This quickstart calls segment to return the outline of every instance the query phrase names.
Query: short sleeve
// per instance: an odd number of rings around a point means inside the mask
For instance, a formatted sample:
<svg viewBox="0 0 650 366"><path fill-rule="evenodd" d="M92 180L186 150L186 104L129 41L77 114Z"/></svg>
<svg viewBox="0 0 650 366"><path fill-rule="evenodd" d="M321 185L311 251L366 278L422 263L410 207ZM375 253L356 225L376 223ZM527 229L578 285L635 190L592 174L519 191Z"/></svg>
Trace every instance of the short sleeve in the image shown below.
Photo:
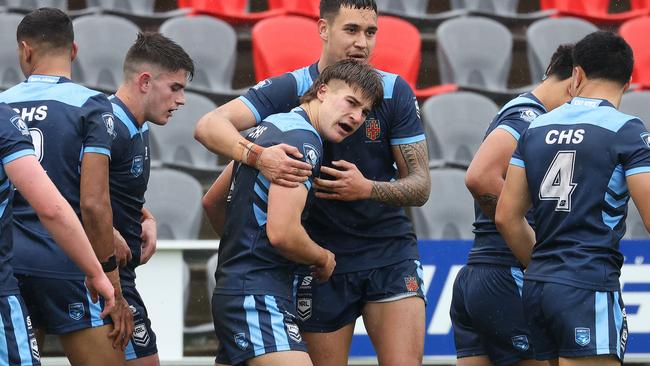
<svg viewBox="0 0 650 366"><path fill-rule="evenodd" d="M394 111L393 117L390 128L390 145L396 145L409 144L425 140L425 136L420 114L418 102L413 92L408 84L399 75L392 79L393 75L388 74L384 76L384 92L388 93L392 92L389 103L393 103Z"/></svg>
<svg viewBox="0 0 650 366"><path fill-rule="evenodd" d="M255 117L257 125L268 116L274 114L287 112L299 105L299 98L297 95L297 83L292 74L288 73L280 76L264 80L248 90L244 95L239 98L251 111Z"/></svg>
<svg viewBox="0 0 650 366"><path fill-rule="evenodd" d="M617 157L625 172L626 176L634 175L639 173L650 172L650 135L642 122L638 119L634 119L629 121L618 131L615 146Z"/></svg>
<svg viewBox="0 0 650 366"><path fill-rule="evenodd" d="M512 165L520 167L525 168L524 148L526 133L527 129L521 136L518 141L517 146L510 161L510 165Z"/></svg>
<svg viewBox="0 0 650 366"><path fill-rule="evenodd" d="M285 138L283 142L287 144L295 147L300 151L303 156L300 160L309 163L312 167L312 174L307 181L303 182L309 191L312 187L313 179L319 176L322 162L322 142L315 132L309 130L295 129L285 133Z"/></svg>
<svg viewBox="0 0 650 366"><path fill-rule="evenodd" d="M108 99L101 93L90 98L82 107L84 110L84 117L82 129L83 131L83 153L89 152L103 154L110 157L111 153L111 147L112 141L115 135L115 118L112 111L112 106Z"/></svg>
<svg viewBox="0 0 650 366"><path fill-rule="evenodd" d="M33 147L27 125L10 107L3 105L0 108L0 158L3 166L21 157L28 155L36 155Z"/></svg>
<svg viewBox="0 0 650 366"><path fill-rule="evenodd" d="M497 124L496 129L503 129L512 135L514 139L518 141L523 134L528 128L531 122L536 118L543 113L538 109L530 107L518 107L511 111L508 111L508 115L503 117Z"/></svg>

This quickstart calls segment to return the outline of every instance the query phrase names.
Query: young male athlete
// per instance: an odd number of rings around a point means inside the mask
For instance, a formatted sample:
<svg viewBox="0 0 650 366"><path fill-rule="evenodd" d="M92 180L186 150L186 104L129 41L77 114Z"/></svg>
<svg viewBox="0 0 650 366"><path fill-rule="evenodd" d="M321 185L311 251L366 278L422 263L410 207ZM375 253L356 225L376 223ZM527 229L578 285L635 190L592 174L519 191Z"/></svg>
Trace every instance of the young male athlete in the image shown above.
<svg viewBox="0 0 650 366"><path fill-rule="evenodd" d="M128 51L124 61L124 79L114 96L110 97L116 121L111 153L110 178L111 205L113 209L113 224L117 232L117 251L124 267L119 270L123 295L129 304L134 315L134 330L125 352L127 365L148 366L159 365L155 336L144 304L135 286L136 267L147 262L155 251L156 231L155 221L150 212L143 207L144 197L148 182L150 167L148 122L165 125L173 112L185 103L184 88L194 71L193 61L180 46L157 32L138 34L135 42Z"/></svg>
<svg viewBox="0 0 650 366"><path fill-rule="evenodd" d="M533 354L529 342L530 334L527 327L521 297L523 278L522 266L512 253L498 232L493 220L497 202L504 182L508 165L518 140L535 118L570 100L569 90L573 65L572 54L573 46L563 45L558 48L551 58L542 83L529 93L523 94L507 103L499 112L488 127L484 140L472 161L466 175L466 185L475 198L476 220L474 224L475 240L466 265L456 277L450 313L454 329L455 343L458 357L457 366L473 365L534 365L542 363L532 360Z"/></svg>
<svg viewBox="0 0 650 366"><path fill-rule="evenodd" d="M294 318L293 282L297 264L311 265L316 282L329 280L335 265L334 255L311 239L301 224L303 211L313 198L312 178L297 187L290 188L271 183L256 169L245 165L238 165L233 172L229 170L221 175L204 200L211 221L222 238L219 250L218 266L215 274L216 284L212 301L212 312L220 347L216 362L220 364L277 365L312 365ZM317 177L322 159L322 140L335 144L349 136L362 124L372 107L380 103L383 97L381 76L369 66L352 60L345 60L326 68L301 99L301 105L289 112L268 116L248 136L249 141L244 147L246 153L251 155L253 142L263 147L284 143L299 150L307 163L313 167L313 176ZM224 217L229 177L233 176L227 213Z"/></svg>
<svg viewBox="0 0 650 366"><path fill-rule="evenodd" d="M623 256L619 250L619 243L625 232L625 217L630 196L634 199L644 220L650 223L650 173L650 136L640 119L616 111L623 93L628 87L633 65L632 49L620 36L607 32L594 32L575 44L573 55L574 63L571 89L574 96L571 102L535 119L521 138L511 161L506 180L496 211L496 224L510 248L526 268L523 290L523 302L536 358L562 365L617 365L622 362L627 340L627 326L619 279ZM535 233L523 217L532 204L535 227Z"/></svg>
<svg viewBox="0 0 650 366"><path fill-rule="evenodd" d="M327 192L317 192L317 199L305 227L312 238L336 255L337 266L331 280L323 284L311 281L307 274L298 279L298 311L304 336L310 345L310 356L316 365L346 365L356 319L361 315L382 365L420 365L422 360L425 325L424 300L417 243L410 221L400 206L421 205L427 200L430 188L426 143L413 92L402 78L394 74L382 73L384 85L384 101L373 110L362 128L342 143L334 145L325 142L322 173L334 180L315 179L316 186ZM263 149L255 144L243 161L239 149L243 140L236 131L251 127L271 114L288 111L299 104L298 100L325 67L343 59L355 59L367 63L374 45L377 28L377 8L374 0L322 0L320 6L321 18L318 22L318 30L323 43L320 60L312 65L262 82L241 97L218 108L201 119L194 135L210 150L256 167L272 182L289 185L305 179L311 168L286 156L299 152L285 145Z"/></svg>
<svg viewBox="0 0 650 366"><path fill-rule="evenodd" d="M71 19L59 9L41 8L26 15L17 28L18 54L22 71L28 79L1 94L0 101L10 104L21 116L27 125L35 148L37 158L58 189L80 217L95 252L115 289L116 306L106 319L101 319L102 304L93 304L84 282L84 274L57 245L44 228L36 213L21 194L16 194L13 201L15 255L12 262L40 344L45 332L59 335L64 350L73 365L115 365L123 362L124 356L121 350L126 344L133 329L131 312L121 295L117 265L113 255L112 216L109 195L109 165L110 149L115 126L110 103L103 94L70 82L71 63L77 53Z"/></svg>
<svg viewBox="0 0 650 366"><path fill-rule="evenodd" d="M6 104L0 102L0 200L2 200L0 218L0 324L2 351L0 355L0 364L12 366L27 365L40 365L40 356L31 321L19 290L10 261L13 249L12 226L12 197L16 188L37 214L43 225L70 258L86 275L86 282L92 302L98 302L97 294L101 295L106 305L100 317L105 317L114 305L113 287L103 271L95 256L87 237L75 213L53 184L37 160L27 127L19 115Z"/></svg>

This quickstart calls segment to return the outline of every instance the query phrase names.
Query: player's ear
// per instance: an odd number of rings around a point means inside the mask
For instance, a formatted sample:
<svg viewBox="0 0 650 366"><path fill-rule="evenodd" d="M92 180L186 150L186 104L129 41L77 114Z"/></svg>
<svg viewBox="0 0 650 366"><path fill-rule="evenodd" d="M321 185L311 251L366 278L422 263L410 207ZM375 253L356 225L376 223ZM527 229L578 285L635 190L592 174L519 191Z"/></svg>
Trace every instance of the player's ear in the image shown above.
<svg viewBox="0 0 650 366"><path fill-rule="evenodd" d="M585 74L583 69L579 66L575 66L572 71L572 77L571 88L570 93L572 97L574 97L578 96L582 88L582 86L584 82Z"/></svg>
<svg viewBox="0 0 650 366"><path fill-rule="evenodd" d="M150 90L151 82L151 77L152 75L148 72L142 72L138 74L137 79L137 83L139 88L141 92L145 93L149 91Z"/></svg>
<svg viewBox="0 0 650 366"><path fill-rule="evenodd" d="M322 18L318 20L317 26L320 38L324 41L326 42L328 39L328 32L329 26L326 20Z"/></svg>
<svg viewBox="0 0 650 366"><path fill-rule="evenodd" d="M22 62L29 63L31 60L32 53L32 49L30 45L26 42L24 40L19 42L18 47L18 54L19 58Z"/></svg>
<svg viewBox="0 0 650 366"><path fill-rule="evenodd" d="M328 86L326 83L322 83L318 89L317 96L320 101L323 102L328 90Z"/></svg>
<svg viewBox="0 0 650 366"><path fill-rule="evenodd" d="M71 61L74 61L76 58L78 51L78 45L73 40L71 51L70 58L71 56Z"/></svg>

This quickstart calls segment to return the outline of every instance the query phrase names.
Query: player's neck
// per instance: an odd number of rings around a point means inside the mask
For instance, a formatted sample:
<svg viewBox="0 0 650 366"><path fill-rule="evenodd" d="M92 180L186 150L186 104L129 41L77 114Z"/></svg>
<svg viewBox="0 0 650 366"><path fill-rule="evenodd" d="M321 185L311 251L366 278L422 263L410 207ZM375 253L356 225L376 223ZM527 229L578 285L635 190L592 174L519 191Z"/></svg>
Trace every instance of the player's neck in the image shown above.
<svg viewBox="0 0 650 366"><path fill-rule="evenodd" d="M140 127L144 124L145 120L144 112L144 108L142 105L142 97L135 94L129 90L128 86L123 84L118 89L115 94L119 99L127 108L136 120L136 124Z"/></svg>
<svg viewBox="0 0 650 366"><path fill-rule="evenodd" d="M311 124L316 130L320 135L319 122L319 117L318 119L320 102L317 98L307 103L303 103L300 107L304 110Z"/></svg>
<svg viewBox="0 0 650 366"><path fill-rule="evenodd" d="M38 60L32 64L29 72L29 76L34 75L45 75L67 77L65 78L71 79L71 63L69 58L55 57L50 58L45 58Z"/></svg>
<svg viewBox="0 0 650 366"><path fill-rule="evenodd" d="M611 103L614 107L618 108L622 97L622 95L626 88L614 82L600 79L595 79L587 81L578 91L576 97L599 99L604 99Z"/></svg>

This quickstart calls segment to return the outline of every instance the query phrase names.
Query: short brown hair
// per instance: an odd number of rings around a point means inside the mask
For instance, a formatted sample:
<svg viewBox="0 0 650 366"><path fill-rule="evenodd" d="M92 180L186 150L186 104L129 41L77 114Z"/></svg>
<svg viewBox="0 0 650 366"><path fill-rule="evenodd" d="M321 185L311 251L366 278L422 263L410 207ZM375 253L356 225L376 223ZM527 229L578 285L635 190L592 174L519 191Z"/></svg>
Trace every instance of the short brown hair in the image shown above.
<svg viewBox="0 0 650 366"><path fill-rule="evenodd" d="M186 53L182 47L170 39L159 33L153 32L146 32L144 33L139 33L135 42L129 49L126 55L123 68L125 75L133 72L137 72L136 68L142 64L149 64L161 67L164 71L173 72L183 70L187 71L189 80L192 79L194 72L194 63L190 56Z"/></svg>

